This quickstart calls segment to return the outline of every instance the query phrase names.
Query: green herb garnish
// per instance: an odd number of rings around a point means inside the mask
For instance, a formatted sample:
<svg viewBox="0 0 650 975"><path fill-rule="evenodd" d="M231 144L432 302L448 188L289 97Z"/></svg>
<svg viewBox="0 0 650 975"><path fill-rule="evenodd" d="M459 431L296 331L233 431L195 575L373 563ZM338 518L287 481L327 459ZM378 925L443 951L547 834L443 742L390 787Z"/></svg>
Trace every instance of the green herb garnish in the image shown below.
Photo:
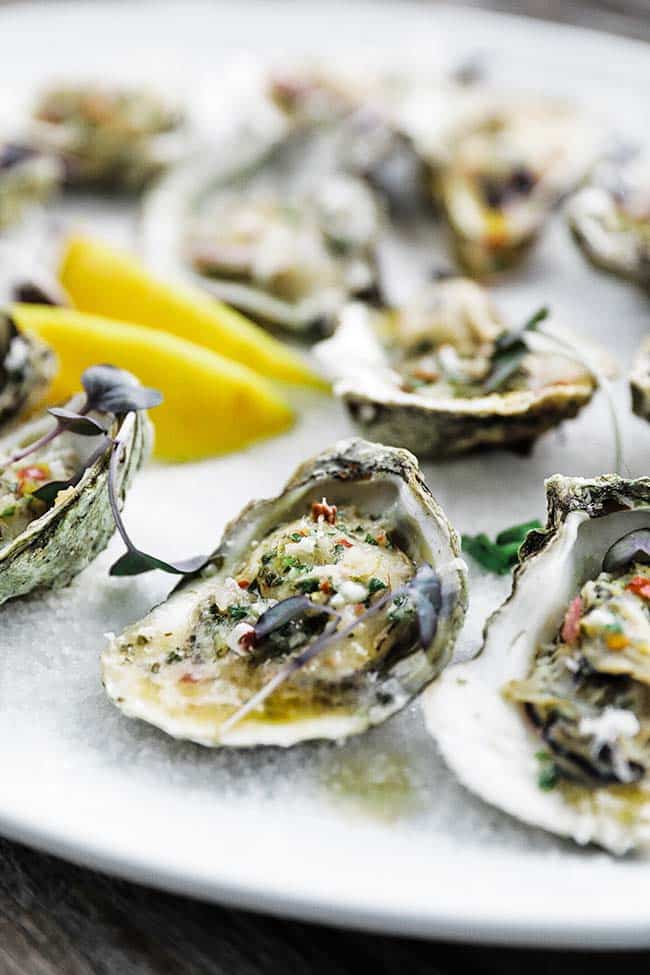
<svg viewBox="0 0 650 975"><path fill-rule="evenodd" d="M487 570L497 574L507 574L518 561L520 547L529 531L543 528L539 520L533 520L505 529L499 533L493 542L484 532L474 536L462 535L462 549Z"/></svg>
<svg viewBox="0 0 650 975"><path fill-rule="evenodd" d="M550 791L557 786L559 778L559 772L551 754L543 750L538 752L534 755L540 765L537 782L541 791Z"/></svg>
<svg viewBox="0 0 650 975"><path fill-rule="evenodd" d="M544 307L533 314L520 328L507 331L498 336L495 342L490 373L482 385L484 393L488 394L499 391L504 385L519 369L523 360L530 350L525 338L526 333L536 330L539 323L547 318L549 314L548 308Z"/></svg>
<svg viewBox="0 0 650 975"><path fill-rule="evenodd" d="M309 578L302 580L298 580L295 585L303 594L312 593L316 592L319 588L321 582L316 578Z"/></svg>

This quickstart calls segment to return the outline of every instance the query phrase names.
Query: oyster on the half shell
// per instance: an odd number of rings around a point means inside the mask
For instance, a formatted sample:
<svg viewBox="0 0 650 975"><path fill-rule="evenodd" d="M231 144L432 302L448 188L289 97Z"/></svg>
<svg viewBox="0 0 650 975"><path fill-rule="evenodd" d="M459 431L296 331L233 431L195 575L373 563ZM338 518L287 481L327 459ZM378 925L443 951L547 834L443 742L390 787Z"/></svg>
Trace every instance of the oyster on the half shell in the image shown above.
<svg viewBox="0 0 650 975"><path fill-rule="evenodd" d="M169 599L111 641L102 656L103 678L109 697L129 716L148 721L174 736L211 746L289 745L312 738L344 738L386 720L429 683L448 664L466 607L465 565L460 558L456 535L423 480L415 458L407 452L359 440L342 441L301 465L277 497L249 504L228 527L205 569L182 582ZM329 645L294 672L259 705L230 727L229 720L300 654L326 633ZM418 626L418 596L410 589L418 572L428 579L428 608L435 611L425 636ZM300 615L282 615L300 596L306 606ZM269 616L281 616L277 626L268 625Z"/></svg>
<svg viewBox="0 0 650 975"><path fill-rule="evenodd" d="M354 295L373 294L376 286L375 249L382 222L382 209L374 193L363 181L337 168L337 136L328 128L299 129L263 153L255 153L226 167L221 157L203 157L169 174L149 195L145 203L142 225L142 247L146 261L159 273L182 276L262 322L300 333L316 329L326 330L341 306Z"/></svg>
<svg viewBox="0 0 650 975"><path fill-rule="evenodd" d="M84 437L67 431L21 459L20 454L55 427L55 419L46 412L0 439L0 603L35 590L65 586L106 547L115 530L107 489L110 445L95 438ZM109 414L97 413L92 416L124 444L117 482L117 495L122 500L137 470L148 453L151 441L151 425L145 413L139 412L117 418ZM33 493L50 482L73 482L59 491L52 502L42 501ZM77 411L84 401L83 396L76 396L65 406Z"/></svg>
<svg viewBox="0 0 650 975"><path fill-rule="evenodd" d="M559 100L536 98L514 99L496 98L490 107L480 103L475 111L452 135L444 165L433 169L433 191L441 200L460 264L472 275L487 276L506 270L521 260L542 230L552 210L563 197L580 183L596 160L600 140L595 127L572 106Z"/></svg>
<svg viewBox="0 0 650 975"><path fill-rule="evenodd" d="M92 84L55 86L43 92L35 106L27 137L34 147L57 157L64 167L65 181L69 186L97 186L114 190L137 191L172 163L178 160L183 152L181 135L184 119L179 107L163 95L145 88Z"/></svg>
<svg viewBox="0 0 650 975"><path fill-rule="evenodd" d="M397 309L376 309L356 301L344 308L335 335L314 347L316 356L354 420L369 438L408 448L423 457L445 457L477 448L507 446L524 449L545 431L578 413L591 399L598 382L586 366L543 334L527 333L525 350L519 346L516 332L510 331L484 288L468 279L451 278L430 283L409 303ZM568 340L595 362L603 358L599 350L553 325L547 328L564 341Z"/></svg>
<svg viewBox="0 0 650 975"><path fill-rule="evenodd" d="M590 480L556 475L547 481L548 520L546 530L529 534L522 548L510 597L488 622L482 651L473 661L450 668L423 701L427 724L447 763L467 788L519 819L582 843L595 842L616 853L650 846L650 479L626 480L610 474Z"/></svg>
<svg viewBox="0 0 650 975"><path fill-rule="evenodd" d="M54 352L48 345L38 338L21 332L9 316L0 313L0 427L12 422L38 404L44 397L56 370L56 357Z"/></svg>
<svg viewBox="0 0 650 975"><path fill-rule="evenodd" d="M650 286L650 157L634 157L624 163L610 162L599 167L592 182L581 190L570 200L567 210L569 225L581 249L594 264L618 275Z"/></svg>

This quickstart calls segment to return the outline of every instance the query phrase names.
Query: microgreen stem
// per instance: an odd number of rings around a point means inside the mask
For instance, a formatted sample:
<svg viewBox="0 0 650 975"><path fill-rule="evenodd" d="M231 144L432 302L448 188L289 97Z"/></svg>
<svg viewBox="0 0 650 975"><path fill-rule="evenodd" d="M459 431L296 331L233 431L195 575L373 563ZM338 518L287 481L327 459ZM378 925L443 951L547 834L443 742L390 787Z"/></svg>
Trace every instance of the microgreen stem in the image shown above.
<svg viewBox="0 0 650 975"><path fill-rule="evenodd" d="M564 350L569 353L573 359L583 365L589 371L603 391L607 405L612 427L614 444L614 472L618 474L622 473L624 462L624 447L621 429L609 379L602 370L585 356L581 352L572 342L542 328L538 328L538 332Z"/></svg>
<svg viewBox="0 0 650 975"><path fill-rule="evenodd" d="M56 439L66 428L60 421L56 420L53 428L49 431L23 449L14 454L7 462L9 464L14 464L28 456L32 453L43 448ZM88 401L78 411L79 415L85 415L89 410Z"/></svg>
<svg viewBox="0 0 650 975"><path fill-rule="evenodd" d="M327 626L324 631L315 641L299 654L287 662L269 681L221 725L221 734L229 731L253 710L258 708L285 680L315 657L332 642L342 640L353 632L359 624L374 615L390 601L401 595L408 593L410 587L406 586L383 595L365 612L351 623L339 630L336 629L336 624Z"/></svg>

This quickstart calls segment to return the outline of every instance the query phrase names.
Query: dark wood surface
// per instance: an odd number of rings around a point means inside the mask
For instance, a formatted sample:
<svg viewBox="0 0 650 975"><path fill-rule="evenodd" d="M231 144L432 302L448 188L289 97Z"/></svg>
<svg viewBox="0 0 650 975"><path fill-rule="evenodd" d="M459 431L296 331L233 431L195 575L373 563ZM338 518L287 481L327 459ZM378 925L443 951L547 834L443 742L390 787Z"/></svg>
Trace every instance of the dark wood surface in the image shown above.
<svg viewBox="0 0 650 975"><path fill-rule="evenodd" d="M364 971L418 975L470 972L526 973L536 975L610 971L612 964L645 970L650 954L640 953L616 956L480 948L377 936L291 922L208 905L108 878L0 839L0 975L264 975L285 973L351 975ZM650 40L650 0L601 0L585 3L562 0L525 0L521 3L468 1L472 4L580 24Z"/></svg>

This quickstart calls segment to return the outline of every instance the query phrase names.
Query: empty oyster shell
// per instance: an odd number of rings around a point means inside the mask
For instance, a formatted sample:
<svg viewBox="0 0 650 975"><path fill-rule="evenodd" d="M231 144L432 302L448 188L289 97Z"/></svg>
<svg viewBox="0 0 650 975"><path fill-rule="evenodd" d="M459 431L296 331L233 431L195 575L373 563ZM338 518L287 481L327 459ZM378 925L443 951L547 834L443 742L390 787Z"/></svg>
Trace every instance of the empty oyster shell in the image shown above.
<svg viewBox="0 0 650 975"><path fill-rule="evenodd" d="M633 369L630 375L630 383L633 411L639 416L650 421L650 338L646 338L636 356Z"/></svg>
<svg viewBox="0 0 650 975"><path fill-rule="evenodd" d="M577 242L587 257L596 265L619 275L646 285L650 284L650 159L641 157L622 163L610 162L599 167L591 184L578 192L570 201L567 210L568 221Z"/></svg>
<svg viewBox="0 0 650 975"><path fill-rule="evenodd" d="M562 420L576 415L591 399L598 381L583 364L563 353L543 334L526 337L530 351L512 363L518 367L499 380L499 344L509 332L485 289L468 279L453 278L430 283L412 302L399 309L378 310L358 302L345 307L335 334L315 347L314 352L323 369L334 382L335 393L343 399L354 421L373 439L408 448L422 457L441 457L463 453L479 447L524 447ZM570 340L595 361L603 355L583 339ZM568 334L555 326L547 330L566 340Z"/></svg>
<svg viewBox="0 0 650 975"><path fill-rule="evenodd" d="M40 339L19 331L9 316L0 313L0 426L10 423L35 406L43 399L56 370L56 357L52 349Z"/></svg>
<svg viewBox="0 0 650 975"><path fill-rule="evenodd" d="M0 603L39 589L65 586L106 547L115 529L108 496L107 483L110 450L106 444L97 456L98 440L66 432L21 460L11 461L15 456L54 427L54 418L45 413L0 439ZM124 459L120 467L117 487L118 495L122 500L136 472L149 450L152 435L150 423L145 413L132 413L117 419L108 414L97 414L95 418L108 427L112 437L118 437L124 445ZM82 472L78 482L60 491L51 505L33 498L33 491L52 481L67 481ZM76 397L66 405L75 411L84 401L83 397Z"/></svg>
<svg viewBox="0 0 650 975"><path fill-rule="evenodd" d="M478 102L476 111L455 131L450 139L446 162L440 169L434 166L434 195L439 195L447 218L460 264L474 275L483 276L506 270L521 260L544 226L549 215L560 199L579 184L596 160L600 141L596 128L571 105L557 100L537 98L515 99L493 98L490 106Z"/></svg>
<svg viewBox="0 0 650 975"><path fill-rule="evenodd" d="M425 484L414 457L407 452L357 440L342 441L300 466L278 497L250 504L227 528L206 569L183 582L164 603L110 642L102 657L104 683L110 698L128 715L148 721L172 735L210 746L289 745L312 738L339 738L364 731L398 711L448 664L466 606L465 567L460 557L456 535ZM227 722L292 659L324 631L343 635L289 676L264 702L231 727ZM416 627L409 587L418 571L428 573L438 620L424 634ZM269 612L282 613L301 594L309 612L259 636L254 629Z"/></svg>
<svg viewBox="0 0 650 975"><path fill-rule="evenodd" d="M161 181L145 202L142 226L142 244L145 258L156 272L187 277L214 295L258 319L297 332L326 327L345 302L354 295L374 292L375 285L375 246L382 220L381 208L370 189L360 180L336 170L336 137L329 131L300 130L270 149L242 169L242 158L226 172L221 158L203 158L183 167Z"/></svg>
<svg viewBox="0 0 650 975"><path fill-rule="evenodd" d="M582 843L595 842L618 854L634 847L650 848L650 693L648 598L650 594L650 479L627 480L611 475L590 479L555 476L546 481L548 519L546 531L530 533L523 545L510 597L488 622L482 652L472 661L450 668L424 698L425 719L446 760L463 784L482 798L526 822Z"/></svg>

